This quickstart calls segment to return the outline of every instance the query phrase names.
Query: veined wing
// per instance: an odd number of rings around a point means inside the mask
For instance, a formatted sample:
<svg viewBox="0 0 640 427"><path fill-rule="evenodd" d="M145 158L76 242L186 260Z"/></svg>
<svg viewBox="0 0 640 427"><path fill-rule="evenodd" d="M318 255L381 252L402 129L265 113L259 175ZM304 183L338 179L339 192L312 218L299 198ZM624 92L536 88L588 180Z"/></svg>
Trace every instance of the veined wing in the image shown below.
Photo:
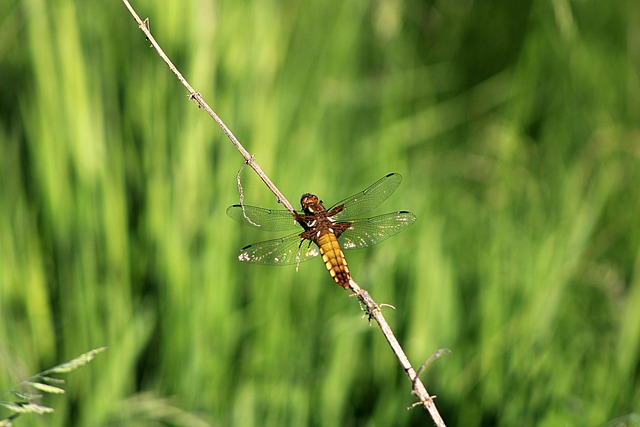
<svg viewBox="0 0 640 427"><path fill-rule="evenodd" d="M297 223L293 218L290 212L286 210L272 210L248 205L244 205L244 214L242 205L235 204L229 207L226 212L229 217L245 225L254 226L266 231L278 231L291 230L301 226Z"/></svg>
<svg viewBox="0 0 640 427"><path fill-rule="evenodd" d="M331 207L344 205L344 209L332 218L337 221L345 220L347 218L351 218L368 212L376 208L394 192L402 180L402 176L397 173L390 173L374 183L364 190L340 201Z"/></svg>
<svg viewBox="0 0 640 427"><path fill-rule="evenodd" d="M410 226L415 222L416 218L414 213L403 211L384 214L370 218L351 220L351 227L344 231L338 239L343 249L357 249L375 245L404 230Z"/></svg>
<svg viewBox="0 0 640 427"><path fill-rule="evenodd" d="M302 240L298 234L294 234L281 238L263 241L249 245L241 249L238 255L240 261L252 263L274 265L282 265L293 264L306 261L320 254L318 247L309 240Z"/></svg>

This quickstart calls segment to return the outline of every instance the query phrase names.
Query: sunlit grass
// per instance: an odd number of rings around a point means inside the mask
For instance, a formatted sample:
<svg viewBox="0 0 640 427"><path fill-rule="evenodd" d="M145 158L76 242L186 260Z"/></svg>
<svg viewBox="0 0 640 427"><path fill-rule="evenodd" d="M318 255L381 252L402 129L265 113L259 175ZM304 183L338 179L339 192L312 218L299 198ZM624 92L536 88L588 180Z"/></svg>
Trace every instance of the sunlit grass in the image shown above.
<svg viewBox="0 0 640 427"><path fill-rule="evenodd" d="M636 4L533 3L526 13L508 8L462 10L460 5L427 5L396 2L218 2L133 2L141 16L149 17L154 35L194 87L205 97L294 204L302 192L314 192L329 204L354 193L388 172L401 172L405 181L378 212L407 209L419 217L413 228L372 249L347 253L354 277L379 301L397 306L385 313L416 367L441 346L454 351L435 362L422 377L449 425L594 425L639 410L640 390L636 369L640 352L639 210L640 155L637 44L631 43ZM410 385L379 332L364 320L356 302L330 280L321 262L304 263L298 270L236 263L238 248L276 235L244 229L226 217L225 208L237 201L235 175L243 161L211 120L194 104L146 42L122 4L31 1L4 3L0 45L8 60L0 65L3 95L0 129L0 316L0 385L107 344L109 351L83 371L46 420L19 419L18 425L153 425L154 418L170 425L425 425L428 416L420 410L405 411L412 402ZM279 205L248 168L243 174L246 203L273 208Z"/></svg>

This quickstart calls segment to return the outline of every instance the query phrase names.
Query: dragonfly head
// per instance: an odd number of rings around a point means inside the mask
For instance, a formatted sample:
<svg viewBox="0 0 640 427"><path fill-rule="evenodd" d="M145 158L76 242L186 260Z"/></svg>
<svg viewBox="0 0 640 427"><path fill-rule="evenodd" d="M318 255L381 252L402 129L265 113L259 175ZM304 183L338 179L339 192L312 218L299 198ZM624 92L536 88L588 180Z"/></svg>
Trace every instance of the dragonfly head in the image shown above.
<svg viewBox="0 0 640 427"><path fill-rule="evenodd" d="M301 203L303 211L308 215L317 213L325 210L322 204L322 200L319 200L317 196L312 194L307 193L302 195L300 203Z"/></svg>

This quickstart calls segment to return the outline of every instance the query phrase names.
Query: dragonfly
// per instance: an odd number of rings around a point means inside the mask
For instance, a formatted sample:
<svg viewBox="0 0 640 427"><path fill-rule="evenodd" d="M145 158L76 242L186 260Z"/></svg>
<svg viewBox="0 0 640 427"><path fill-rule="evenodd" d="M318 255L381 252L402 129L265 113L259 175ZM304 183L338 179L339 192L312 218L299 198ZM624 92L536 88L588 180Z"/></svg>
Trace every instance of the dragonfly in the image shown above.
<svg viewBox="0 0 640 427"><path fill-rule="evenodd" d="M349 289L351 276L343 250L365 248L379 243L411 226L416 220L416 215L407 211L400 211L364 218L359 217L375 209L391 195L403 180L399 173L389 173L365 189L336 203L327 209L316 195L308 193L302 195L301 200L302 210L294 215L287 210L275 210L246 205L231 205L226 212L231 218L243 224L259 228L266 231L284 231L302 227L302 231L279 238L254 243L242 248L238 255L238 260L243 262L272 265L289 265L303 262L320 255L333 280L345 289Z"/></svg>

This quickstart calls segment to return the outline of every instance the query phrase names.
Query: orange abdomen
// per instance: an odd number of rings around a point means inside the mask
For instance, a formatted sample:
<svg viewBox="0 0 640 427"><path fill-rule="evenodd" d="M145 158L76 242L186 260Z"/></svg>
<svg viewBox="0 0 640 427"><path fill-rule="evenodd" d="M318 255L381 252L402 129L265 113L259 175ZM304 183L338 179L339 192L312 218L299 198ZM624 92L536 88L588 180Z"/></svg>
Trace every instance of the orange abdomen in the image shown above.
<svg viewBox="0 0 640 427"><path fill-rule="evenodd" d="M335 235L331 232L327 231L319 236L317 240L321 255L326 267L334 281L346 289L349 289L350 275L346 259Z"/></svg>

